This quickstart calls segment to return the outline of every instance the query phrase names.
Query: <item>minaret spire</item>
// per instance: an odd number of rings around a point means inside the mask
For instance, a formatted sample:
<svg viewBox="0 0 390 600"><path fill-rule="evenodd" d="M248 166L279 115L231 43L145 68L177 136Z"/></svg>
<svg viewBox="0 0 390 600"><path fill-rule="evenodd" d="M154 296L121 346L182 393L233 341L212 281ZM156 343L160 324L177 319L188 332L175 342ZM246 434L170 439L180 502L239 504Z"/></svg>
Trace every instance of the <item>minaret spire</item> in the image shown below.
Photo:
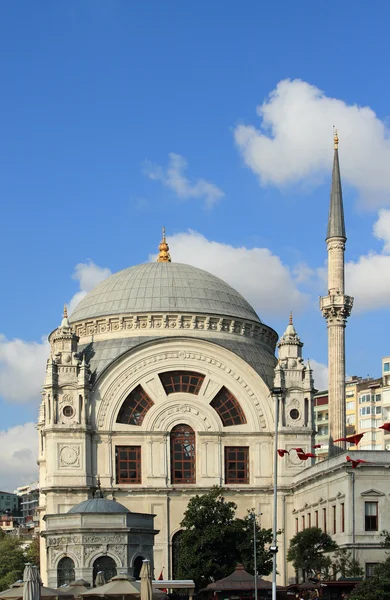
<svg viewBox="0 0 390 600"><path fill-rule="evenodd" d="M346 436L345 379L345 332L346 322L351 312L353 304L353 298L344 294L344 282L345 266L344 257L346 237L338 150L339 142L337 130L334 130L334 154L328 226L326 239L328 256L328 295L320 298L320 308L327 323L328 333L328 369L329 435L329 456L333 455L342 450L346 444L333 445L335 440Z"/></svg>
<svg viewBox="0 0 390 600"><path fill-rule="evenodd" d="M327 239L334 237L342 238L346 241L342 191L340 172L338 149L339 141L337 129L334 129L334 155L332 177L332 183L330 201L329 218L328 220Z"/></svg>
<svg viewBox="0 0 390 600"><path fill-rule="evenodd" d="M165 227L163 227L162 230L162 240L159 246L159 254L157 260L157 262L171 262L171 258L170 256L168 243L166 241Z"/></svg>

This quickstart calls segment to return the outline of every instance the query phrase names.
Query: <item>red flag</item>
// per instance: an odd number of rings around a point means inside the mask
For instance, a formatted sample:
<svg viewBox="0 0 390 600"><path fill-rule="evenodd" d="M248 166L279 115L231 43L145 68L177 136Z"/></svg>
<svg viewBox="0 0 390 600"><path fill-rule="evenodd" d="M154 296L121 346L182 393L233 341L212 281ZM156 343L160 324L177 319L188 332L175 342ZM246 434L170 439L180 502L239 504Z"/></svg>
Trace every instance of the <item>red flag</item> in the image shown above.
<svg viewBox="0 0 390 600"><path fill-rule="evenodd" d="M304 453L298 453L298 456L300 459L301 460L305 461L310 457Z"/></svg>
<svg viewBox="0 0 390 600"><path fill-rule="evenodd" d="M313 449L317 449L322 447L322 445L320 444L314 444L316 445L312 446Z"/></svg>
<svg viewBox="0 0 390 600"><path fill-rule="evenodd" d="M159 581L164 579L163 576L163 571L164 567L163 567L158 578ZM165 588L158 588L165 593L167 593L167 589Z"/></svg>
<svg viewBox="0 0 390 600"><path fill-rule="evenodd" d="M290 454L289 453L287 450L283 449L277 449L277 451L280 457L282 457L286 454Z"/></svg>
<svg viewBox="0 0 390 600"><path fill-rule="evenodd" d="M351 462L353 468L355 469L359 464L363 463L367 463L369 461L367 461L360 459L353 460L355 459L353 459L349 456L346 457L347 462Z"/></svg>
<svg viewBox="0 0 390 600"><path fill-rule="evenodd" d="M358 445L364 435L364 433L359 433L361 434L354 434L354 435L343 438L340 438L333 441L335 442L340 442L342 441L347 442L354 445Z"/></svg>
<svg viewBox="0 0 390 600"><path fill-rule="evenodd" d="M316 455L312 453L298 453L298 457L302 460L307 460L309 458L316 458Z"/></svg>
<svg viewBox="0 0 390 600"><path fill-rule="evenodd" d="M304 454L304 452L302 448L291 448L294 450L298 453Z"/></svg>
<svg viewBox="0 0 390 600"><path fill-rule="evenodd" d="M378 428L380 428L386 431L390 431L390 423L387 423L383 424L383 425Z"/></svg>

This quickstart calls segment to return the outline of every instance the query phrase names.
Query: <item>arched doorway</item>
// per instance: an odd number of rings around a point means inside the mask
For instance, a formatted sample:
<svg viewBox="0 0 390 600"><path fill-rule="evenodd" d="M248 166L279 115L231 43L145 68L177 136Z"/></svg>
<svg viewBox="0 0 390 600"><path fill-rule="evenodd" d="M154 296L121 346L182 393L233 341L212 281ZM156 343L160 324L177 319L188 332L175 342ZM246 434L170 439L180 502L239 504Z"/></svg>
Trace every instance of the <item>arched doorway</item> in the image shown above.
<svg viewBox="0 0 390 600"><path fill-rule="evenodd" d="M102 571L106 582L117 574L117 567L116 563L112 557L106 556L102 556L94 560L93 566L93 585L95 585L96 576L98 572Z"/></svg>
<svg viewBox="0 0 390 600"><path fill-rule="evenodd" d="M142 565L144 558L143 556L137 556L134 561L133 568L133 576L137 579L141 578L140 577L140 573Z"/></svg>
<svg viewBox="0 0 390 600"><path fill-rule="evenodd" d="M172 540L172 578L177 580L178 576L178 559L180 552L180 540L183 533L183 530L179 530L181 531L176 532L173 537Z"/></svg>
<svg viewBox="0 0 390 600"><path fill-rule="evenodd" d="M64 557L60 559L60 560L57 566L57 587L69 584L75 580L75 565L73 560L69 557Z"/></svg>

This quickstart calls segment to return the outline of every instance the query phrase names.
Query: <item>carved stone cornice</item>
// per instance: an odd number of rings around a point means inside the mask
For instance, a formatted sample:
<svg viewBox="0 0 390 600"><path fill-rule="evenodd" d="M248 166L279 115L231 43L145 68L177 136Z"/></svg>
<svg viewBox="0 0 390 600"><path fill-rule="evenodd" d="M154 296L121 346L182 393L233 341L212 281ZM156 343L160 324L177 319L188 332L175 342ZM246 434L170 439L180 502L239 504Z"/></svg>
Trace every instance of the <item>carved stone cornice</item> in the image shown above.
<svg viewBox="0 0 390 600"><path fill-rule="evenodd" d="M323 315L326 320L328 325L337 324L345 325L347 319L351 314L354 298L346 295L330 295L320 298L320 308Z"/></svg>
<svg viewBox="0 0 390 600"><path fill-rule="evenodd" d="M345 250L345 241L341 238L329 238L327 241L327 247L328 251L335 250L333 249L338 249Z"/></svg>
<svg viewBox="0 0 390 600"><path fill-rule="evenodd" d="M173 332L179 330L192 330L220 332L253 338L266 345L274 352L278 337L276 332L266 325L247 320L221 316L193 314L189 313L181 314L144 313L137 315L119 315L95 318L77 322L71 325L79 339L81 344L86 343L82 338L93 336L97 339L108 337L116 337L116 334L121 334L120 337L126 337L139 336L141 332L153 330L157 332L166 329Z"/></svg>

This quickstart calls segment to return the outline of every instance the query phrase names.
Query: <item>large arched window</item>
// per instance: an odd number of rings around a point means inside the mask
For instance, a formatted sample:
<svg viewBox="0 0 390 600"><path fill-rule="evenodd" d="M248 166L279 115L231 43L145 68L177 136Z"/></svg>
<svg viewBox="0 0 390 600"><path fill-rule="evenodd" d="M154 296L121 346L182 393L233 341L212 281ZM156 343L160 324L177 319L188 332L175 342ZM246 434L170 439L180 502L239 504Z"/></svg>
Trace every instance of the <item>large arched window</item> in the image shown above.
<svg viewBox="0 0 390 600"><path fill-rule="evenodd" d="M57 588L63 585L67 585L71 583L75 580L75 565L73 560L69 557L64 557L60 559L57 568Z"/></svg>
<svg viewBox="0 0 390 600"><path fill-rule="evenodd" d="M141 385L138 385L127 397L123 403L117 418L117 423L120 423L132 425L141 425L148 410L153 406L153 402L143 389Z"/></svg>
<svg viewBox="0 0 390 600"><path fill-rule="evenodd" d="M210 404L216 411L221 419L224 426L238 425L246 423L246 419L244 414L238 401L228 389L223 386L211 402Z"/></svg>
<svg viewBox="0 0 390 600"><path fill-rule="evenodd" d="M171 371L160 374L159 376L165 391L167 395L178 392L190 393L197 395L204 380L204 375L196 372L186 371Z"/></svg>
<svg viewBox="0 0 390 600"><path fill-rule="evenodd" d="M107 582L113 577L117 575L117 568L116 563L114 559L108 556L101 556L96 559L93 564L93 584L95 585L96 576L100 572L102 572L105 580Z"/></svg>
<svg viewBox="0 0 390 600"><path fill-rule="evenodd" d="M187 425L178 425L172 429L170 438L171 442L171 483L196 483L196 461L195 434L191 427Z"/></svg>

